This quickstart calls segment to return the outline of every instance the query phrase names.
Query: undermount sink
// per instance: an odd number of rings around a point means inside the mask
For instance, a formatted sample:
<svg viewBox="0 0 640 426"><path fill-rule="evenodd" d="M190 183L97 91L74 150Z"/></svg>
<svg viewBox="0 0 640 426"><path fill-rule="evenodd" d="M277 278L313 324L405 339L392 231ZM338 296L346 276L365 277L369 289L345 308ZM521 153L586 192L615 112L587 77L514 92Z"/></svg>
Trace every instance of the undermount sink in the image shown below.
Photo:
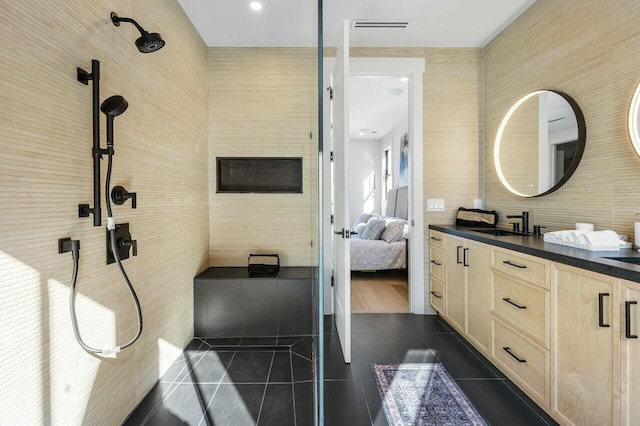
<svg viewBox="0 0 640 426"><path fill-rule="evenodd" d="M627 263L640 265L640 256L638 257L603 257L606 259L619 261Z"/></svg>
<svg viewBox="0 0 640 426"><path fill-rule="evenodd" d="M529 236L532 234L529 234L518 232L511 231L503 229L492 228L490 229L476 229L471 231L476 232L497 236Z"/></svg>

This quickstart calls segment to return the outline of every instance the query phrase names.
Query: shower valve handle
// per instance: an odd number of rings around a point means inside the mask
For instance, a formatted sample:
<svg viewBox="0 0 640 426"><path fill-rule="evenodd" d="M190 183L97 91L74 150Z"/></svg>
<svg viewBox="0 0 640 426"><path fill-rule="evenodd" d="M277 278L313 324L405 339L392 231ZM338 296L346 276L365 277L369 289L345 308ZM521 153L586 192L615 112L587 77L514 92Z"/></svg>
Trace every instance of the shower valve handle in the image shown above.
<svg viewBox="0 0 640 426"><path fill-rule="evenodd" d="M134 192L128 192L124 187L120 186L115 186L111 192L111 196L112 200L115 204L120 205L124 204L128 199L132 199L132 208L136 210L137 204L137 194Z"/></svg>
<svg viewBox="0 0 640 426"><path fill-rule="evenodd" d="M132 249L132 254L133 256L137 256L137 240L122 240L119 244L123 247L131 247Z"/></svg>

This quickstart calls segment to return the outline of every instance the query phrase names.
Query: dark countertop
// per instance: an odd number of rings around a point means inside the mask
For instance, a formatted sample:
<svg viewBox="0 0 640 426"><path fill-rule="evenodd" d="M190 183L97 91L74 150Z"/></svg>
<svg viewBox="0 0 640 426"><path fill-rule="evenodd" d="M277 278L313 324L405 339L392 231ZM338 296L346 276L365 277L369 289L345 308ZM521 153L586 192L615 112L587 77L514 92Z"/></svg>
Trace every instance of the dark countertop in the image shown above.
<svg viewBox="0 0 640 426"><path fill-rule="evenodd" d="M542 236L496 236L475 232L474 229L481 229L477 227L471 227L451 225L429 225L429 229L456 236L523 253L591 271L623 279L640 283L640 265L604 258L608 257L631 257L640 258L640 252L634 249L621 249L617 251L591 251L555 244L545 243Z"/></svg>
<svg viewBox="0 0 640 426"><path fill-rule="evenodd" d="M218 279L305 279L315 278L314 269L313 267L281 267L278 273L272 274L256 274L250 275L247 270L247 267L209 267L195 277L195 280Z"/></svg>

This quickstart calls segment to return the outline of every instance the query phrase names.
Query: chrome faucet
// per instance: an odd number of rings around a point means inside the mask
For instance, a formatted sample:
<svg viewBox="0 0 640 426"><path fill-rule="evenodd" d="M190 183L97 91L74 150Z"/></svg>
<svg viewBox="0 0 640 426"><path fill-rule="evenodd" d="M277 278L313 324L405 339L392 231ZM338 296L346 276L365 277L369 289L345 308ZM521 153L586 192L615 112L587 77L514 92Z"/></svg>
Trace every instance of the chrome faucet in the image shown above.
<svg viewBox="0 0 640 426"><path fill-rule="evenodd" d="M525 211L523 211L521 215L507 215L506 217L509 219L522 219L522 232L528 234L529 232L529 212Z"/></svg>

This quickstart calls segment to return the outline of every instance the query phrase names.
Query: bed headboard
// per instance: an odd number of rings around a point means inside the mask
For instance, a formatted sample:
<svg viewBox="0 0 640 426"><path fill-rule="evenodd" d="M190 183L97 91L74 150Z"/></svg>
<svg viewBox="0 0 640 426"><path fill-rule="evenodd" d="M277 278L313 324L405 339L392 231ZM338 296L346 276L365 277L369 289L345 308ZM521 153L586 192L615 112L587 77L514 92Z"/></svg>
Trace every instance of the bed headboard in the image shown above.
<svg viewBox="0 0 640 426"><path fill-rule="evenodd" d="M396 217L404 219L408 219L408 186L400 186L402 187L393 188L388 191L387 202L385 216L390 217Z"/></svg>

